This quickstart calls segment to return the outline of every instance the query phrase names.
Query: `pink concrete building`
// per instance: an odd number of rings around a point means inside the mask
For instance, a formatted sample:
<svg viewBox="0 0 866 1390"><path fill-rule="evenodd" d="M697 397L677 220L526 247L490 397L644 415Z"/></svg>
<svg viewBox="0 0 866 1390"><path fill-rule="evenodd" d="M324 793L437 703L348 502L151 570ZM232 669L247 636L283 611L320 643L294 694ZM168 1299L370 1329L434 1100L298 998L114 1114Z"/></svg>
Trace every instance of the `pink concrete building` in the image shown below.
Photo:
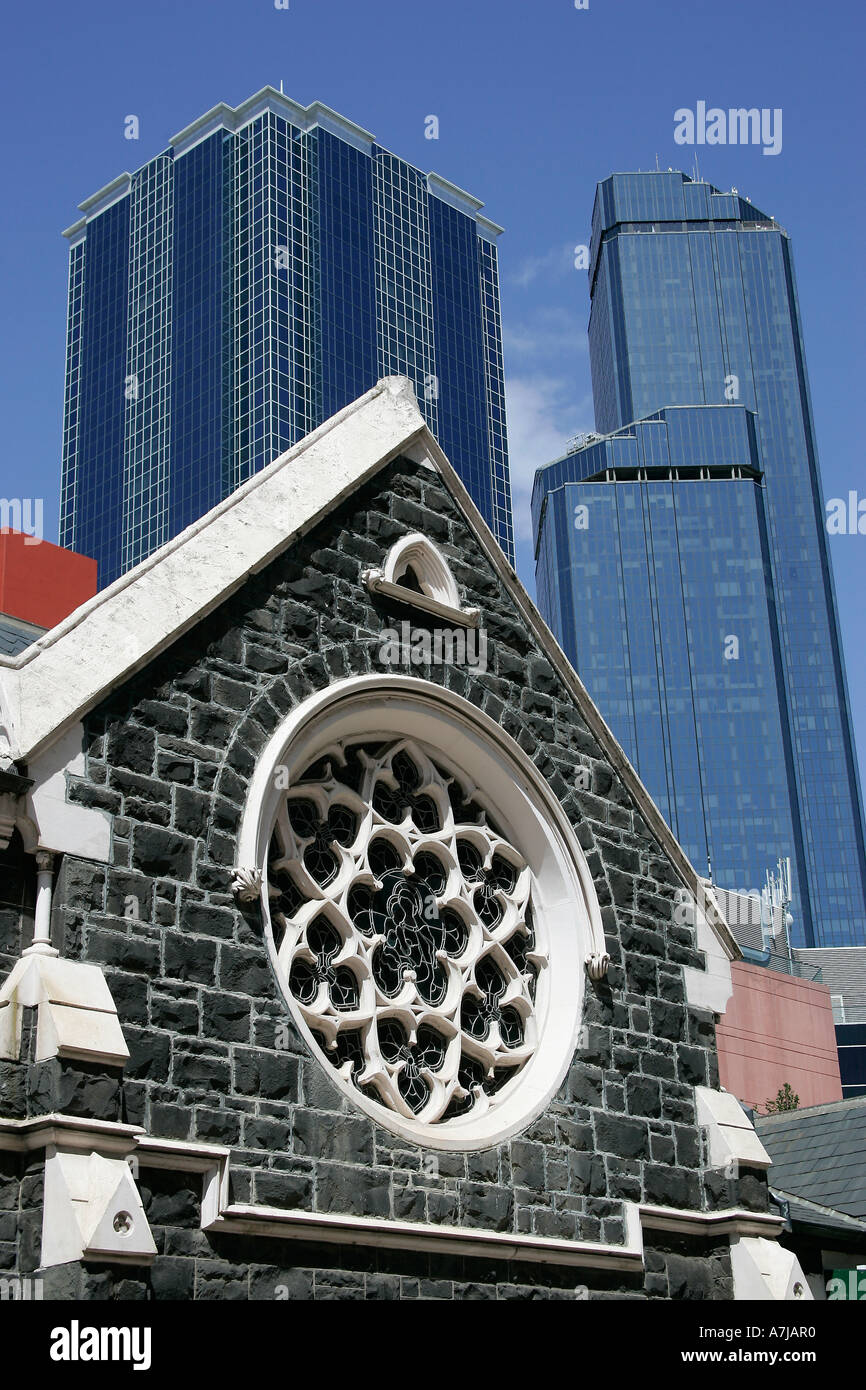
<svg viewBox="0 0 866 1390"><path fill-rule="evenodd" d="M801 1108L842 1100L842 1091L830 991L827 986L739 960L732 963L733 994L717 1028L721 1085L744 1103L764 1111L767 1099L773 1099L786 1081L799 1096Z"/></svg>

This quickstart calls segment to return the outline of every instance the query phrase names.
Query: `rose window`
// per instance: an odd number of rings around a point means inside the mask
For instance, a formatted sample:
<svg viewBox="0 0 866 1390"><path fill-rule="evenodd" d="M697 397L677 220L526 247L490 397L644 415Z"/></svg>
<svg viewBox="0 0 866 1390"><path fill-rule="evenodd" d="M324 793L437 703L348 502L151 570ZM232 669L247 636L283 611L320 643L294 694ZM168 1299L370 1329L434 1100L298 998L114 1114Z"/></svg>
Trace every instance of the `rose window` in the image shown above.
<svg viewBox="0 0 866 1390"><path fill-rule="evenodd" d="M478 797L442 768L416 742L402 739L379 743L344 742L327 749L281 796L268 858L268 896L279 969L289 998L330 1066L359 1093L401 1117L438 1125L497 1106L537 1048L536 983L547 962L534 937L532 873L522 856L502 834Z"/></svg>

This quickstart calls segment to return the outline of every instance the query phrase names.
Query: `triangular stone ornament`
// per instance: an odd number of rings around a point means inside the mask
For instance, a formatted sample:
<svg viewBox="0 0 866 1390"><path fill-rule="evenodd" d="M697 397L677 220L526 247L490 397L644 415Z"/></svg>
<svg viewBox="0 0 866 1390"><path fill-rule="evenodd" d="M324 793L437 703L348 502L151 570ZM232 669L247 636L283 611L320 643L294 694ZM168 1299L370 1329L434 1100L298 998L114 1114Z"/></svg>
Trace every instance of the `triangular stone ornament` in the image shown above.
<svg viewBox="0 0 866 1390"><path fill-rule="evenodd" d="M144 1261L154 1258L157 1252L129 1166L122 1160L110 1160L92 1152L89 1162L89 1198L83 1231L85 1242L84 1257Z"/></svg>
<svg viewBox="0 0 866 1390"><path fill-rule="evenodd" d="M731 1244L731 1257L736 1299L756 1301L791 1301L796 1300L813 1301L814 1295L795 1254L781 1246L777 1240L743 1236Z"/></svg>
<svg viewBox="0 0 866 1390"><path fill-rule="evenodd" d="M106 1158L94 1152L88 1154L55 1152L47 1158L41 1258L44 1267L86 1259L98 1259L105 1262L148 1264L157 1252L130 1168L122 1158Z"/></svg>

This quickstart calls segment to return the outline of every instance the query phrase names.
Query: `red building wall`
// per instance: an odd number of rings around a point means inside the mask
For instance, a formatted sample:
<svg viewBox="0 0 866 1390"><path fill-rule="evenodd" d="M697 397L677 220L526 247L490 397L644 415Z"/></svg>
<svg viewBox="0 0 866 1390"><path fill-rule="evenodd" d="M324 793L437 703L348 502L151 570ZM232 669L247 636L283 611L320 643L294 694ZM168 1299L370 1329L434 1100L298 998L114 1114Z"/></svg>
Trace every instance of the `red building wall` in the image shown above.
<svg viewBox="0 0 866 1390"><path fill-rule="evenodd" d="M800 1108L842 1099L842 1093L829 988L743 961L732 962L733 994L717 1029L721 1085L743 1102L764 1110L767 1099L773 1099L786 1080L800 1097Z"/></svg>
<svg viewBox="0 0 866 1390"><path fill-rule="evenodd" d="M95 560L17 531L1 530L0 535L0 612L43 628L51 628L97 592L97 564Z"/></svg>

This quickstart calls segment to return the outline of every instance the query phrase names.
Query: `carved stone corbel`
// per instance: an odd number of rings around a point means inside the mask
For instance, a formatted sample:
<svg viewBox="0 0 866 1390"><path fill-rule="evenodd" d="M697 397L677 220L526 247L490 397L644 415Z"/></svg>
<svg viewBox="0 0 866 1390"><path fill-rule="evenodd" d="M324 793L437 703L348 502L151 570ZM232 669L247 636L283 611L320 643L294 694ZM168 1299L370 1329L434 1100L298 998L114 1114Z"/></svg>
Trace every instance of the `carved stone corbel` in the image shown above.
<svg viewBox="0 0 866 1390"><path fill-rule="evenodd" d="M259 897L262 886L262 872L257 868L243 868L239 867L234 870L232 884L232 891L240 902L248 903L256 901Z"/></svg>
<svg viewBox="0 0 866 1390"><path fill-rule="evenodd" d="M0 768L0 850L8 848L13 833L20 818L24 817L24 798L27 792L33 785L33 780L20 775L11 768Z"/></svg>
<svg viewBox="0 0 866 1390"><path fill-rule="evenodd" d="M591 954L586 958L585 966L590 979L597 982L605 977L610 963L610 955L606 953L595 953Z"/></svg>

